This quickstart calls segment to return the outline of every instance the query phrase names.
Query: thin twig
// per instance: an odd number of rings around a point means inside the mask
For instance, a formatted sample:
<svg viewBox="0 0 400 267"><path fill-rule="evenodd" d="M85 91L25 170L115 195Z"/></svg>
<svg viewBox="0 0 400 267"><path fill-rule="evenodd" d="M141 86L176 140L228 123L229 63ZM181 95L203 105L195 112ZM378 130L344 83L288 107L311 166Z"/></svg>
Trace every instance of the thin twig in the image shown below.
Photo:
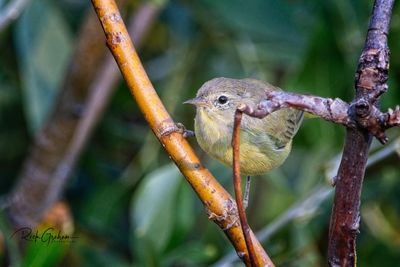
<svg viewBox="0 0 400 267"><path fill-rule="evenodd" d="M395 154L400 148L400 137L398 137L387 145L381 148L369 153L368 159L366 165L367 170L372 166L382 162L382 161ZM325 175L326 179L332 183L332 179L335 179L337 173L340 165L341 158L341 154L338 154L328 161L325 171ZM374 148L374 144L373 142L369 151L376 149L379 144L376 143Z"/></svg>
<svg viewBox="0 0 400 267"><path fill-rule="evenodd" d="M372 165L376 164L384 159L385 159L399 151L400 147L400 138L395 139L392 143L381 149L369 155L369 157L367 163L367 168Z"/></svg>
<svg viewBox="0 0 400 267"><path fill-rule="evenodd" d="M3 8L0 12L0 32L4 30L6 28L14 21L19 17L22 12L29 2L31 0L10 0L6 7Z"/></svg>
<svg viewBox="0 0 400 267"><path fill-rule="evenodd" d="M197 194L203 203L210 217L218 226L222 228L239 254L244 254L243 260L247 265L250 263L249 258L245 252L246 246L241 228L237 222L238 221L236 206L233 199L211 174L207 169L202 166L199 160L179 129L166 110L154 89L141 63L127 32L119 11L114 0L91 0L104 30L107 40L107 44L114 57L137 104L149 125L171 158L175 163ZM252 232L250 232L256 252L257 261L264 266L274 266L260 244L257 240Z"/></svg>
<svg viewBox="0 0 400 267"><path fill-rule="evenodd" d="M240 110L235 110L234 123L232 139L233 155L233 175L234 187L236 202L237 207L241 226L245 240L248 252L250 259L251 266L257 267L258 265L253 245L250 234L250 228L248 224L243 202L241 186L240 167L240 129L241 125L242 113Z"/></svg>

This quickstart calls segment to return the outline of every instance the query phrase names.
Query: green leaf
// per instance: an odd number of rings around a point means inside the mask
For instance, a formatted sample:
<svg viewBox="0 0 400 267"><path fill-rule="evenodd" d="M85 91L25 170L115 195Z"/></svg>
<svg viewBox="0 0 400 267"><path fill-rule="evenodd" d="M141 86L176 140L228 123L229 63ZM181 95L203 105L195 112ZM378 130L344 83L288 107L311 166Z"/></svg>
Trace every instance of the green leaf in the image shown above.
<svg viewBox="0 0 400 267"><path fill-rule="evenodd" d="M98 186L94 187L93 193L86 196L84 205L82 209L82 214L86 224L97 231L102 232L110 232L113 230L112 223L114 223L118 217L117 215L121 213L124 206L124 197L130 189L127 185L119 181L103 186Z"/></svg>
<svg viewBox="0 0 400 267"><path fill-rule="evenodd" d="M69 29L60 12L50 1L32 1L18 21L15 34L19 65L25 104L25 111L29 127L32 133L40 128L47 116L52 106L65 70L66 64L71 51L71 37Z"/></svg>
<svg viewBox="0 0 400 267"><path fill-rule="evenodd" d="M175 217L174 226L171 237L166 250L172 250L186 242L189 231L190 232L196 221L195 217L196 215L195 205L194 200L198 197L193 194L193 190L189 187L187 183L181 183L179 190L175 197L175 204L177 213Z"/></svg>
<svg viewBox="0 0 400 267"><path fill-rule="evenodd" d="M137 242L140 242L141 250L145 250L145 252L154 251L154 253L161 253L167 244L171 235L173 228L177 209L175 201L178 193L179 185L182 180L175 165L169 164L158 169L150 173L145 177L143 182L139 187L136 194L133 198L131 216L131 221L134 227L133 234Z"/></svg>
<svg viewBox="0 0 400 267"><path fill-rule="evenodd" d="M97 267L106 267L110 266L115 267L131 267L133 266L126 257L126 256L120 248L120 247L114 245L112 249L108 246L101 242L97 242L87 238L83 237L71 247L71 255L75 256L75 264L73 260L71 264L68 260L66 266L74 266ZM79 265L76 263L79 262Z"/></svg>
<svg viewBox="0 0 400 267"><path fill-rule="evenodd" d="M22 265L24 267L47 267L58 266L58 265L69 248L70 244L69 242L65 243L51 242L47 243L41 239L34 241L29 241ZM57 235L56 231L53 232L47 232L54 236Z"/></svg>
<svg viewBox="0 0 400 267"><path fill-rule="evenodd" d="M206 266L203 264L208 263L217 256L218 250L215 244L207 244L204 242L191 242L189 243L185 243L178 247L174 250L167 254L163 260L162 266Z"/></svg>
<svg viewBox="0 0 400 267"><path fill-rule="evenodd" d="M194 224L194 198L197 197L193 194L193 190L189 187L187 183L186 183L181 186L179 193L176 200L177 202L177 229L178 227L180 232L184 232L186 234Z"/></svg>

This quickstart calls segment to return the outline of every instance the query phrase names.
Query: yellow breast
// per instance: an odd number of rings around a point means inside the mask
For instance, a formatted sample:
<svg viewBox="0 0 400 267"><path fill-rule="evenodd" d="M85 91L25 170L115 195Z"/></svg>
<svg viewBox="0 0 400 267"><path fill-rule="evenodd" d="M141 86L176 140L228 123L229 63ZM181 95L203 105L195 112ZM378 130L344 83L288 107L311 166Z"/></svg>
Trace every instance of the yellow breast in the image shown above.
<svg viewBox="0 0 400 267"><path fill-rule="evenodd" d="M197 140L201 148L212 157L231 167L232 165L232 149L231 145L232 133L231 123L217 117L211 117L207 112L202 109L198 109L196 114L195 123L195 131ZM255 141L253 136L245 132L241 131L240 160L241 172L246 175L260 175L276 167L280 166L287 157L291 148L291 142L282 149L274 149L273 142L266 133L262 139L264 142Z"/></svg>

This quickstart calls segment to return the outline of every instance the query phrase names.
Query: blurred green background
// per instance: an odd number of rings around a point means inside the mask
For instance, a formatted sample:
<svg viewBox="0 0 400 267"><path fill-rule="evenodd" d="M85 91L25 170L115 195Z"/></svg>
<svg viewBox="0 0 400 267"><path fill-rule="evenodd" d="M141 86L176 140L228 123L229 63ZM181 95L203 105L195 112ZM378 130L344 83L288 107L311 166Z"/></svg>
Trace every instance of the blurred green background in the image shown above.
<svg viewBox="0 0 400 267"><path fill-rule="evenodd" d="M151 80L175 121L181 122L189 129L193 128L194 108L180 103L194 96L198 88L207 80L220 76L236 78L252 77L264 80L291 91L341 98L349 102L353 95L354 74L364 41L373 1L357 0L298 1L288 0L228 0L164 1L162 10L138 52ZM241 266L240 262L230 260L231 245L217 226L209 220L201 203L150 131L124 83L120 82L118 88L68 182L63 199L71 211L77 242L45 249L32 245L20 260L27 266L212 266ZM35 134L48 116L76 43L77 33L87 10L92 8L89 1L69 0L52 1L37 0L30 3L19 19L0 34L0 189L4 197L12 188ZM332 193L328 181L335 173L335 165L341 152L344 138L344 128L315 118L304 122L294 142L293 152L282 167L264 176L253 179L248 215L251 227L257 232L268 227L263 245L277 266L325 266ZM384 147L374 141L371 157L375 160L368 167L362 195L361 224L357 247L359 266L396 266L400 261L400 210L399 129L388 131L392 143ZM381 107L386 109L400 103L400 8L397 4L394 11L389 38L391 51L389 90L382 98ZM205 164L225 187L232 193L231 170L205 156L193 138L192 143ZM129 13L144 2L129 1L125 13ZM13 252L12 246L6 250L3 244L0 248L3 262L7 262L5 250ZM309 196L315 197L300 208L293 209ZM0 0L0 8L9 1Z"/></svg>

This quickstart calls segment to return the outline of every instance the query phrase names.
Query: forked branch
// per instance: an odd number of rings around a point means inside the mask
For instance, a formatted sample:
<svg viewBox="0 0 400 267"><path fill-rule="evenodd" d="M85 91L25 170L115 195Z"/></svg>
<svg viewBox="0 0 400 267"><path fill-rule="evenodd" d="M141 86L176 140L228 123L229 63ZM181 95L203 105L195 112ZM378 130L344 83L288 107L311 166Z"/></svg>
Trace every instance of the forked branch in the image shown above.
<svg viewBox="0 0 400 267"><path fill-rule="evenodd" d="M372 134L382 141L388 140L384 134L384 129L390 127L398 125L400 109L396 108L396 112L388 112L381 117L378 111L378 103L380 95L386 91L389 65L389 50L387 42L387 38L394 0L376 0L374 5L364 48L360 57L355 80L355 98L353 102L358 111L356 120L359 127L355 129L347 128L347 135L342 160L337 175L336 188L330 224L328 252L328 262L330 266L356 266L356 236L359 231L360 215L360 198L370 143ZM376 123L380 126L383 119L383 131L379 131L379 126L372 130L365 126Z"/></svg>
<svg viewBox="0 0 400 267"><path fill-rule="evenodd" d="M392 127L400 125L400 108L398 105L394 110L389 108L387 112L381 112L373 103L377 103L379 95L367 96L371 99L368 102L365 98L361 98L350 104L338 98L332 99L309 95L302 95L289 92L279 91L266 92L266 99L255 107L248 106L243 104L239 105L237 109L250 116L259 118L263 118L271 113L283 108L293 108L303 110L328 121L343 125L349 128L363 128L372 134L384 145L388 140L385 134L385 130Z"/></svg>
<svg viewBox="0 0 400 267"><path fill-rule="evenodd" d="M389 26L394 0L375 0L364 48L360 57L355 79L355 96L352 102L348 103L337 98L333 99L275 91L266 93L266 98L254 108L243 104L238 106L238 111L254 117L262 118L273 112L282 108L291 108L300 109L332 122L344 125L347 129L346 140L341 163L336 178L336 189L331 219L329 235L328 260L330 266L356 266L356 236L358 232L360 217L359 212L361 192L370 143L373 135L384 145L388 140L385 134L386 129L400 125L400 109L398 105L394 110L390 109L386 112L380 112L378 103L380 97L387 89L387 84L389 64L389 51L387 40Z"/></svg>

